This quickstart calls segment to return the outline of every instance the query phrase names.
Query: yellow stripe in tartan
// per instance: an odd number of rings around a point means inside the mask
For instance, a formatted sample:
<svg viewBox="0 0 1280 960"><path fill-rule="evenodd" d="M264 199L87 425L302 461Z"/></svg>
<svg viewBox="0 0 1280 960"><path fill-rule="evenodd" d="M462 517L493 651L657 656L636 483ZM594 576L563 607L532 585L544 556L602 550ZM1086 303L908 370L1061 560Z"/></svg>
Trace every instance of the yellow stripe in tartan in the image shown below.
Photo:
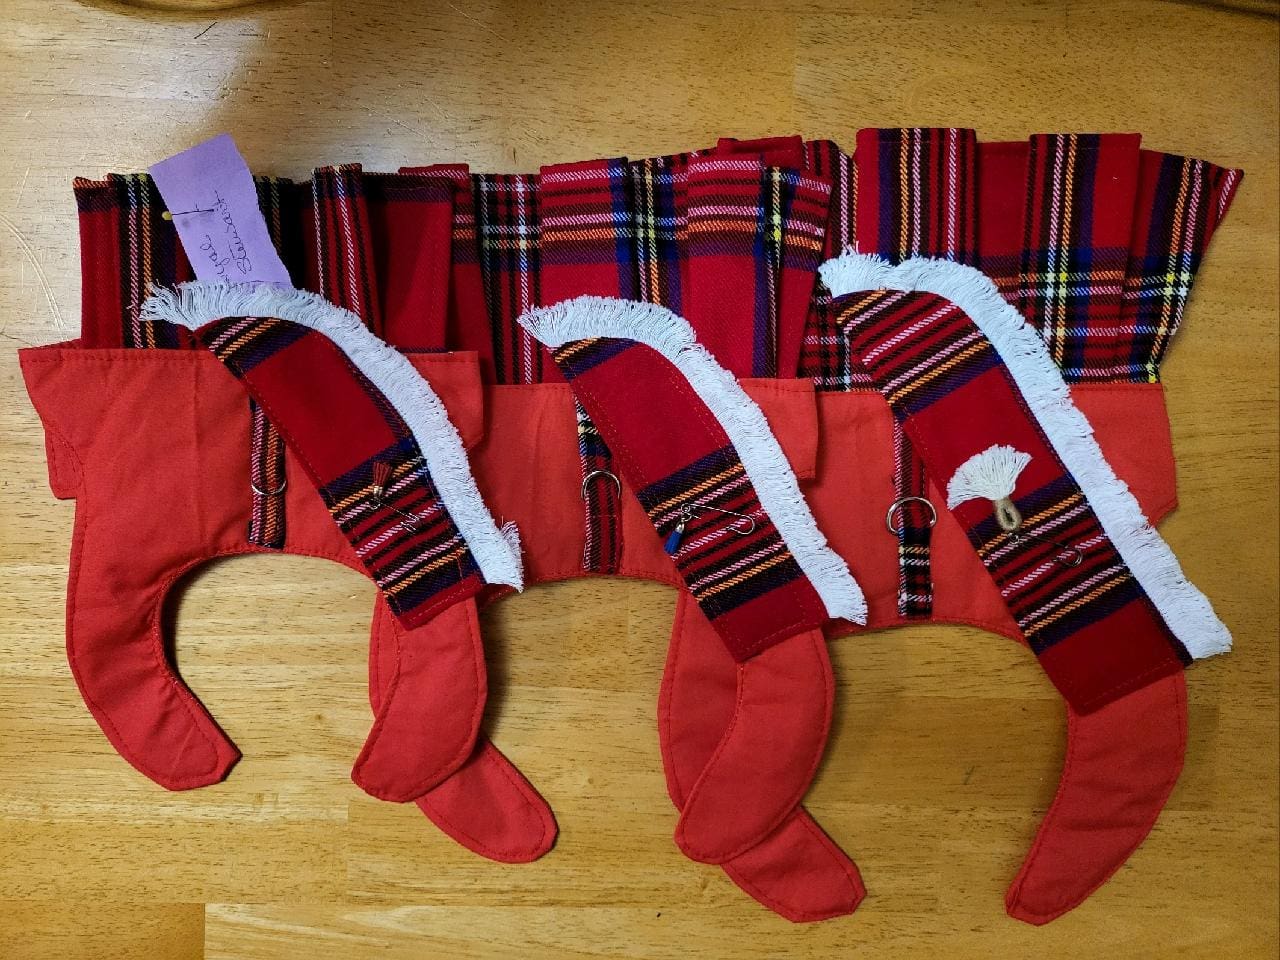
<svg viewBox="0 0 1280 960"><path fill-rule="evenodd" d="M230 357L241 347L262 335L266 333L280 322L273 318L260 318L257 323L253 324L235 339L219 348L219 357L223 359Z"/></svg>
<svg viewBox="0 0 1280 960"><path fill-rule="evenodd" d="M586 338L569 342L555 350L555 355L558 360L570 360L579 353L588 348L596 342L598 338Z"/></svg>
<svg viewBox="0 0 1280 960"><path fill-rule="evenodd" d="M695 215L690 215L688 228L690 235L705 233L727 232L731 233L756 234L758 218L752 209L743 207L741 214L730 219L722 215L711 217L703 217Z"/></svg>
<svg viewBox="0 0 1280 960"><path fill-rule="evenodd" d="M1036 514L1024 517L1023 527L1025 532L1034 537L1035 532L1031 528L1037 524L1077 504L1083 497L1083 493L1078 491L1062 501L1048 507ZM1008 536L1005 532L1001 531L985 543L979 550L980 557L985 558L998 546L1004 543Z"/></svg>
<svg viewBox="0 0 1280 960"><path fill-rule="evenodd" d="M723 591L748 580L756 576L770 568L791 558L789 551L784 552L768 559L755 566L743 571L731 578L706 589L697 591L697 598L702 599Z"/></svg>
<svg viewBox="0 0 1280 960"><path fill-rule="evenodd" d="M739 461L721 472L667 500L652 507L648 512L650 517L656 517L671 507L683 501L690 499L723 481L741 474L745 471L742 465Z"/></svg>
<svg viewBox="0 0 1280 960"><path fill-rule="evenodd" d="M453 551L435 559L434 561L419 568L394 584L383 588L388 593L394 595L406 588L427 574L446 565L457 561L466 553L468 548L464 543Z"/></svg>
<svg viewBox="0 0 1280 960"><path fill-rule="evenodd" d="M891 405L898 404L929 382L944 374L948 370L987 348L987 343L979 342L972 345L945 362L918 377L903 387L889 395L888 400Z"/></svg>
<svg viewBox="0 0 1280 960"><path fill-rule="evenodd" d="M329 508L331 513L336 513L357 502L370 496L373 487L372 478L369 483L354 491L341 501L337 501ZM423 461L421 457L415 457L395 467L394 467L389 476L387 486L389 488L411 471L417 468Z"/></svg>
<svg viewBox="0 0 1280 960"><path fill-rule="evenodd" d="M1060 228L1060 243L1057 259L1057 263L1065 263L1069 254L1071 235L1069 219L1075 190L1075 175L1078 139L1076 134L1068 134L1069 145L1063 192L1062 220ZM1065 354L1066 328L1068 320L1066 298L1062 297L1051 301L1051 309L1053 316L1045 317L1047 322L1053 323L1056 334L1053 346L1053 358L1058 365L1062 364ZM1065 282L1067 278L1065 274L1059 274L1058 283Z"/></svg>
<svg viewBox="0 0 1280 960"><path fill-rule="evenodd" d="M1024 630L1029 632L1041 630L1074 611L1096 599L1103 594L1130 580L1131 576L1126 572L1120 572L1115 577L1098 585L1094 590L1064 606L1053 613L1024 626Z"/></svg>
<svg viewBox="0 0 1280 960"><path fill-rule="evenodd" d="M1190 186L1190 160L1183 160L1177 198L1172 219L1172 233L1170 247L1170 274L1178 271L1180 265L1178 261L1183 245L1180 241L1185 229L1184 222L1187 211L1187 197ZM1162 299L1156 336L1153 342L1152 355L1159 355L1172 330L1174 309L1178 298L1173 296L1173 290L1166 286ZM1158 380L1156 369L1153 363L1151 377Z"/></svg>

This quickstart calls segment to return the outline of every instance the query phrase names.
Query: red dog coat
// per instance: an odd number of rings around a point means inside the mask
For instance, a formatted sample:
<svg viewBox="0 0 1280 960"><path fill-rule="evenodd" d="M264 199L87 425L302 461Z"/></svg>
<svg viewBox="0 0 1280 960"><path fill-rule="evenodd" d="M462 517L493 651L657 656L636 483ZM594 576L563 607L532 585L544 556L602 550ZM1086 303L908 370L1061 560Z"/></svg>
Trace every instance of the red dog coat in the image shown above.
<svg viewBox="0 0 1280 960"><path fill-rule="evenodd" d="M637 500L607 480L581 481L595 470L624 473L587 411L577 409L552 360L514 320L530 308L586 293L660 303L686 318L722 365L738 376L783 377L745 384L782 446L824 534L864 589L872 628L914 617L970 623L1016 638L1022 634L955 518L940 509L936 527L912 500L895 514L897 537L885 534L886 507L942 488L855 359L840 311L813 281L817 263L849 243L891 258L940 256L979 267L1042 334L1110 463L1153 521L1173 507L1172 458L1156 371L1184 308L1191 278L1240 178L1237 171L1139 149L1137 137L1047 136L1019 144L979 144L971 131L862 131L855 158L822 141L725 142L701 154L548 168L539 175L470 176L456 166L397 176L362 175L356 167L318 171L311 192L280 181L259 181L260 203L298 284L318 291L402 348L474 350L485 386L450 392L437 375L466 368L466 359L430 361L431 378L465 437L464 410L485 408L485 434L470 451L475 478L493 513L522 527L527 583L607 571L676 583L676 571ZM190 275L145 177L78 185L86 266L84 340L79 346L25 352L23 372L46 424L74 421L75 381L87 368L120 399L72 433L90 476L83 489L116 491L126 481L87 453L102 432L126 449L130 425L159 436L147 460L163 472L168 451L188 450L213 479L189 538L201 541L192 557L252 549L242 531L272 531L287 549L354 560L308 489L300 467L227 376L221 401L213 359L181 349L111 350L190 345L179 330L141 319L137 306L151 281L172 284ZM1059 795L1009 899L1011 913L1041 923L1079 902L1140 843L1173 783L1186 725L1180 673L1088 713L1068 709L1069 762ZM681 601L664 681L659 725L672 798L682 808L728 729L743 670L696 605ZM722 865L751 895L794 920L848 913L862 894L855 868L794 805L775 830ZM526 860L549 847L550 816L498 755L484 744L418 803L449 833L485 855ZM82 496L78 505L101 529L144 529L149 505L140 492L135 501ZM399 631L392 616L377 616L371 650L371 698L378 709ZM779 794L736 796L744 818L771 823L804 773L778 775ZM153 422L158 400L190 396L195 428ZM71 459L50 429L50 465L56 488ZM200 498L195 470L176 476L174 486ZM125 581L124 588L157 599L164 586ZM409 630L424 652L440 641ZM287 489L265 482L283 466ZM830 637L851 629L839 620L824 627Z"/></svg>

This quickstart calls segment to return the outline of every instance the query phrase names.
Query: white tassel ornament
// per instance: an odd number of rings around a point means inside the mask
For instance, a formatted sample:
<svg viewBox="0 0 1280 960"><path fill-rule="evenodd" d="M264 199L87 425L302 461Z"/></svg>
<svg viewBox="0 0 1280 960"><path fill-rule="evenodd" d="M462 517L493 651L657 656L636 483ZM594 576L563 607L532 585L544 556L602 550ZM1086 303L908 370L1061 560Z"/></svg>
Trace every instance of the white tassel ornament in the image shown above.
<svg viewBox="0 0 1280 960"><path fill-rule="evenodd" d="M1021 528L1022 518L1011 498L1019 476L1031 460L1031 456L1008 445L995 445L971 457L958 467L947 486L949 510L968 500L984 498L993 501L997 520L1002 530L1012 533Z"/></svg>

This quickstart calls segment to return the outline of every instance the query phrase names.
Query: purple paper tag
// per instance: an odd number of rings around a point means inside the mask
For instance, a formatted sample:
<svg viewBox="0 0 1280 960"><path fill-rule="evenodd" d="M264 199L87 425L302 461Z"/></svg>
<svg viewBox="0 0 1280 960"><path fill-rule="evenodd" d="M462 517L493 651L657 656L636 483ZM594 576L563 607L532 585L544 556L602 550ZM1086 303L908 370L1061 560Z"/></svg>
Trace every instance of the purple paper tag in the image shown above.
<svg viewBox="0 0 1280 960"><path fill-rule="evenodd" d="M223 133L148 168L173 220L180 239L198 281L263 282L291 286L291 280L273 244L258 204L253 177L230 136Z"/></svg>

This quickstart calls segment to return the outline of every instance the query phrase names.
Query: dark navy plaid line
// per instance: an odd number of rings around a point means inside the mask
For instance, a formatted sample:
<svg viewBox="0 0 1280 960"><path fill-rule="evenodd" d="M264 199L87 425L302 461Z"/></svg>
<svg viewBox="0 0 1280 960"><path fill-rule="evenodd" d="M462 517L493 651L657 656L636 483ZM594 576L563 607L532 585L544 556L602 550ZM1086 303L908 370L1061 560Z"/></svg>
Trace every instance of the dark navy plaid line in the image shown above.
<svg viewBox="0 0 1280 960"><path fill-rule="evenodd" d="M733 586L711 593L704 591L692 591L700 606L709 618L713 619L742 605L765 595L802 577L803 573L793 557L788 554L785 558L767 570L747 577Z"/></svg>
<svg viewBox="0 0 1280 960"><path fill-rule="evenodd" d="M555 350L554 355L566 379L572 380L598 365L636 346L635 341L619 338L600 337L568 342Z"/></svg>

